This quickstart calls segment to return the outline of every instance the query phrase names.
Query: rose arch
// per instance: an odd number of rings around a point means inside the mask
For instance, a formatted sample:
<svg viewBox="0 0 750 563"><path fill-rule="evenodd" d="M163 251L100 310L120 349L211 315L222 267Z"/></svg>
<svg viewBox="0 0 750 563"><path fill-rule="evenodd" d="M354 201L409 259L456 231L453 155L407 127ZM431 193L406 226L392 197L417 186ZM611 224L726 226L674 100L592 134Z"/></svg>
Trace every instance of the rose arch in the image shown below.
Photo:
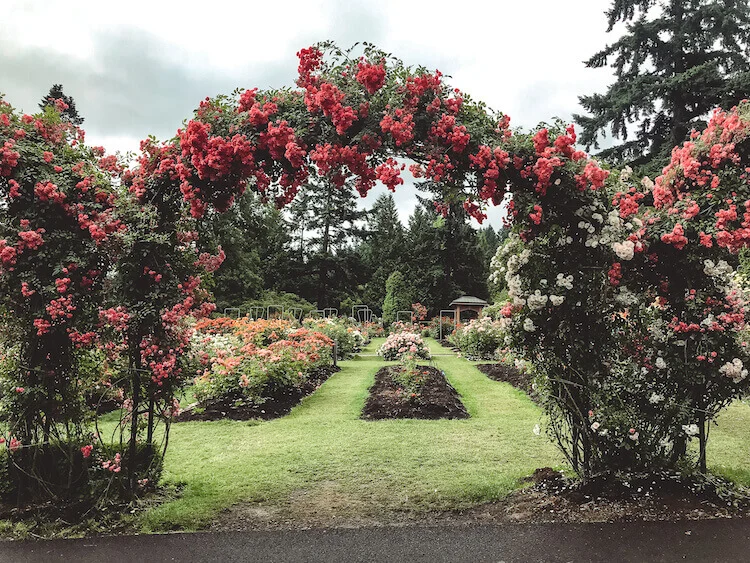
<svg viewBox="0 0 750 563"><path fill-rule="evenodd" d="M152 451L157 421L168 420L175 392L189 372L184 360L191 329L185 318L211 312L199 274L219 266L224 255L199 252L194 223L208 213L226 210L237 195L250 188L280 207L290 202L310 175L324 176L344 190L350 179L363 197L379 181L394 191L408 160L411 174L443 195L435 211L446 214L458 204L481 222L484 204L507 201L514 234L495 258L493 275L505 276L512 300L505 306L509 344L534 365L543 391L549 431L573 466L583 476L619 469L673 468L685 460L692 435L700 439L699 467L705 469L706 427L721 408L747 390L746 347L736 336L745 324L745 303L735 278L736 252L750 242L750 203L748 199L748 105L714 115L708 128L674 151L672 162L655 182L631 178L629 170L612 170L575 148L575 130L558 123L526 135L510 129L510 117L492 111L446 83L440 72L410 67L368 44L356 56L325 43L300 51L297 88L262 91L253 89L205 100L174 138L168 142L144 141L136 168L126 169L113 158L82 150L79 137L53 116L19 116L5 104L0 115L0 192L11 204L3 208L2 295L6 308L22 320L21 341L35 343L19 351L20 368L16 369L16 388L39 390L13 407L22 413L18 441L27 445L42 442L50 415L35 419L29 411L61 394L39 374L48 374L62 390L76 364L71 358L63 368L44 351L54 344L71 353L96 346L113 366L127 366L128 448L112 457L111 467L127 466L124 489L135 490L140 447ZM107 285L103 273L113 263L120 302L97 311L94 289ZM63 252L74 232L77 258ZM75 436L86 459L86 438Z"/></svg>

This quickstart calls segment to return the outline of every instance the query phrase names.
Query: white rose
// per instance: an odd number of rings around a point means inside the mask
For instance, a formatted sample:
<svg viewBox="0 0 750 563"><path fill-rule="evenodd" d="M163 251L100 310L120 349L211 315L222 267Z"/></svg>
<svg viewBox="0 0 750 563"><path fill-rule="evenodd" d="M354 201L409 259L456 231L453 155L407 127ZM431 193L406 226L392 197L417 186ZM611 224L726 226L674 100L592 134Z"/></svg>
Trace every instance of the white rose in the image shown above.
<svg viewBox="0 0 750 563"><path fill-rule="evenodd" d="M550 295L549 298L553 306L557 306L561 305L564 301L565 297L564 296Z"/></svg>
<svg viewBox="0 0 750 563"><path fill-rule="evenodd" d="M621 243L617 242L613 243L612 247L614 251L621 260L629 261L633 259L635 245L632 241L626 240Z"/></svg>

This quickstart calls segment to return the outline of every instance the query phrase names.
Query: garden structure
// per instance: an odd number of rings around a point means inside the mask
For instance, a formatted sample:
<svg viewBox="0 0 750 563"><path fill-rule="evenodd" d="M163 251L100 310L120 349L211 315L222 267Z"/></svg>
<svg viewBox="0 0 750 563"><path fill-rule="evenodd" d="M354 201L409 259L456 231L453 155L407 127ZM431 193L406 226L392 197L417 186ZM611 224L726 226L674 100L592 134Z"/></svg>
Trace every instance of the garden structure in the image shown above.
<svg viewBox="0 0 750 563"><path fill-rule="evenodd" d="M750 103L714 112L706 129L673 149L671 162L654 181L597 161L575 147L575 128L558 122L528 134L511 129L509 116L494 112L445 83L441 72L410 68L369 44L356 56L327 43L300 50L297 89L246 90L205 100L172 139L161 143L149 137L134 168L83 144L83 132L59 116L64 104L31 117L0 101L0 241L0 298L5 312L8 349L2 358L2 390L4 493L20 503L28 500L121 497L132 499L149 491L159 478L178 395L195 377L195 321L214 310L205 282L226 257L221 248L203 248L196 221L227 210L247 188L281 207L292 201L301 185L318 174L344 190L351 185L363 196L379 181L394 191L409 160L411 174L441 196L435 211L445 216L458 206L481 222L485 204L507 202L513 234L495 257L492 276L505 279L510 299L500 311L507 324L508 345L535 370L548 433L576 473L585 480L620 472L677 471L688 466L707 472L707 429L723 409L748 391L747 303L737 277L738 253L750 244ZM290 362L319 361L323 340L306 330L255 330L237 324L234 347L250 358L217 353L216 372L222 376L243 365L247 370L227 384L251 387L287 354ZM115 388L121 406L107 436L93 429L98 420L84 399L102 386ZM457 313L483 304L454 302ZM302 369L283 374L288 381L305 377ZM303 357L290 353L294 344L305 348ZM325 308L322 316L336 316L335 309Z"/></svg>
<svg viewBox="0 0 750 563"><path fill-rule="evenodd" d="M464 295L452 301L450 305L454 310L454 318L456 325L460 322L462 317L462 313L467 312L472 312L477 314L470 316L474 318L480 316L484 308L490 304L486 301L476 297L467 295ZM463 318L468 318L465 314Z"/></svg>

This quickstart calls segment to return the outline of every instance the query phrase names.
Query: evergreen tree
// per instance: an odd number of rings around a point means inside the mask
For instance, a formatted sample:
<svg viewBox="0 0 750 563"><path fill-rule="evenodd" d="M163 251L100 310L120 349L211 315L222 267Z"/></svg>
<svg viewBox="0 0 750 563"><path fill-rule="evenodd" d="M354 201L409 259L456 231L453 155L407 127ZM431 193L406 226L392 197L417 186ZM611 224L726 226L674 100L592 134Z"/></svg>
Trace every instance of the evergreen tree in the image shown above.
<svg viewBox="0 0 750 563"><path fill-rule="evenodd" d="M484 298L489 296L487 284L488 268L483 265L483 255L479 245L477 231L471 227L466 213L461 205L455 204L450 206L448 216L443 218L436 214L431 200L420 198L421 205L416 208L410 220L406 247L407 277L413 288L414 298L426 306L431 314L437 314L438 310L446 307L455 298L463 294L469 294Z"/></svg>
<svg viewBox="0 0 750 563"><path fill-rule="evenodd" d="M258 196L248 191L238 198L232 207L225 213L208 213L199 224L199 232L201 243L211 247L221 246L226 255L224 263L213 275L213 291L218 310L222 312L225 307L237 307L240 303L257 297L264 288L264 274L261 258L260 250L269 246L272 222L268 219L273 216L273 209L261 204Z"/></svg>
<svg viewBox="0 0 750 563"><path fill-rule="evenodd" d="M614 0L607 13L609 33L618 22L626 22L626 33L618 40L592 56L585 64L593 69L610 65L615 69L616 80L605 93L581 96L580 103L590 115L575 115L575 120L583 129L580 140L587 148L598 147L598 135L607 130L624 143L602 151L599 155L619 163L628 162L636 166L650 165L643 172L658 172L669 159L671 148L685 140L691 128L701 128L709 111L718 106L729 108L750 95L750 7L746 0ZM633 137L627 128L633 123L638 125Z"/></svg>
<svg viewBox="0 0 750 563"><path fill-rule="evenodd" d="M367 280L363 292L362 301L379 314L385 297L385 289L386 281L390 274L405 264L405 237L403 225L400 221L393 196L389 193L380 195L374 203L368 215L367 226L367 240L359 248L366 271Z"/></svg>
<svg viewBox="0 0 750 563"><path fill-rule="evenodd" d="M339 307L339 297L348 293L357 286L362 270L361 264L355 264L358 256L353 250L353 246L363 235L362 223L367 213L358 209L354 192L349 186L339 187L322 178L315 178L300 190L299 202L291 208L291 228L299 233L293 233L294 244L305 267L301 268L314 283L314 288L303 290L300 295L317 303L318 308Z"/></svg>
<svg viewBox="0 0 750 563"><path fill-rule="evenodd" d="M383 305L383 321L386 326L397 320L397 315L399 311L410 311L412 302L411 290L404 277L399 271L394 271L388 278L386 282L386 293Z"/></svg>
<svg viewBox="0 0 750 563"><path fill-rule="evenodd" d="M42 99L39 105L40 110L44 110L47 106L54 105L54 101L59 99L69 106L61 112L62 118L68 121L74 125L79 126L83 124L84 118L79 115L76 109L75 102L72 97L64 94L62 84L54 84L50 89L49 93Z"/></svg>

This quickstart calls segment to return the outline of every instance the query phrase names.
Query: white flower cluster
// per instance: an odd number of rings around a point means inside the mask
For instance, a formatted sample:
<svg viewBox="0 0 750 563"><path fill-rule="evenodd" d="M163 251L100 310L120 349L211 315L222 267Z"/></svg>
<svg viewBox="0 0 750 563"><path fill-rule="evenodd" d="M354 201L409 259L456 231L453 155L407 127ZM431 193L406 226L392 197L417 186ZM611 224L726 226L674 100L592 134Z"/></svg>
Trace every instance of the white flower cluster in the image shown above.
<svg viewBox="0 0 750 563"><path fill-rule="evenodd" d="M726 261L722 260L715 264L712 260L704 260L704 273L711 277L722 279L728 282L734 273L734 270Z"/></svg>
<svg viewBox="0 0 750 563"><path fill-rule="evenodd" d="M590 205L581 207L575 211L575 215L581 218L577 226L586 233L585 247L594 248L616 244L625 246L619 247L625 256L630 255L630 258L621 258L625 260L631 260L633 255L628 253L628 249L635 251L636 245L631 241L620 242L636 229L642 228L642 221L636 217L626 222L621 219L617 209L608 210L601 201L595 201Z"/></svg>
<svg viewBox="0 0 750 563"><path fill-rule="evenodd" d="M665 397L664 395L659 394L655 392L653 392L649 398L649 403L653 404L657 404L663 401L664 401Z"/></svg>
<svg viewBox="0 0 750 563"><path fill-rule="evenodd" d="M536 327L532 319L527 317L524 321L523 325L523 329L528 332L534 332L536 331Z"/></svg>
<svg viewBox="0 0 750 563"><path fill-rule="evenodd" d="M562 273L558 273L556 280L557 286L563 287L571 291L573 287L573 279L574 279L572 275L568 275L566 276Z"/></svg>
<svg viewBox="0 0 750 563"><path fill-rule="evenodd" d="M527 303L530 310L539 310L544 308L547 305L548 297L549 296L541 294L540 290L536 290L534 293L528 296Z"/></svg>
<svg viewBox="0 0 750 563"><path fill-rule="evenodd" d="M682 425L682 429L685 433L687 436L691 436L691 437L696 435L699 433L699 429L697 425L695 424L692 424L688 425Z"/></svg>
<svg viewBox="0 0 750 563"><path fill-rule="evenodd" d="M747 377L749 371L743 367L743 362L739 358L735 358L730 362L725 364L718 370L721 374L732 379L734 383L738 383Z"/></svg>
<svg viewBox="0 0 750 563"><path fill-rule="evenodd" d="M667 365L665 361L662 357L657 357L655 363L656 368L660 370L666 369Z"/></svg>
<svg viewBox="0 0 750 563"><path fill-rule="evenodd" d="M617 304L627 307L635 305L639 302L638 296L623 286L619 286L614 298Z"/></svg>

